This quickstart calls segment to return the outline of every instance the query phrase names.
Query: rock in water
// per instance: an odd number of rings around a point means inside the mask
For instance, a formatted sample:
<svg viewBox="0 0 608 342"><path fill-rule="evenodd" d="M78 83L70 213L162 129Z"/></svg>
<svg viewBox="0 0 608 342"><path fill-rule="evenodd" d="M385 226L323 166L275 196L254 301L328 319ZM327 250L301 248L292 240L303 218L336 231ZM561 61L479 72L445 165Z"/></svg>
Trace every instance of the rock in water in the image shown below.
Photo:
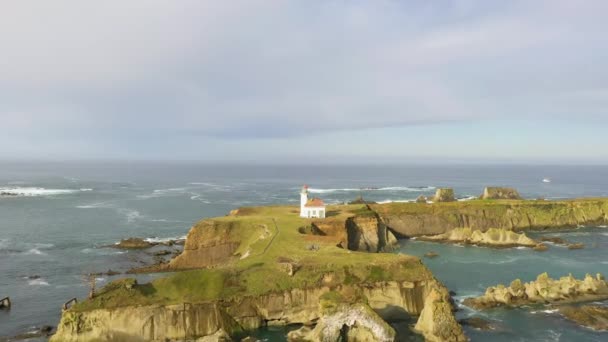
<svg viewBox="0 0 608 342"><path fill-rule="evenodd" d="M420 195L416 200L417 203L427 203L427 197L423 195Z"/></svg>
<svg viewBox="0 0 608 342"><path fill-rule="evenodd" d="M288 334L288 341L318 341L325 342L348 341L370 341L391 342L395 340L396 335L395 330L367 305L360 303L355 304L339 304L334 307L324 309L325 312L318 322L314 329L303 327Z"/></svg>
<svg viewBox="0 0 608 342"><path fill-rule="evenodd" d="M151 247L156 245L152 243L140 238L136 238L132 237L133 238L122 239L120 242L113 246L113 247L117 248L128 249L142 249Z"/></svg>
<svg viewBox="0 0 608 342"><path fill-rule="evenodd" d="M494 228L489 228L486 232L482 232L479 230L473 230L470 228L456 228L446 233L437 235L420 237L420 240L445 242L462 243L495 247L512 247L516 246L533 247L537 246L538 243L528 237L523 233L517 233L509 230Z"/></svg>
<svg viewBox="0 0 608 342"><path fill-rule="evenodd" d="M596 305L585 305L580 307L566 306L559 309L559 313L569 320L570 320L584 327L600 331L608 331L608 307Z"/></svg>
<svg viewBox="0 0 608 342"><path fill-rule="evenodd" d="M471 317L463 319L462 319L458 321L461 325L466 325L478 330L486 331L493 330L495 329L490 322L482 318L478 317Z"/></svg>
<svg viewBox="0 0 608 342"><path fill-rule="evenodd" d="M546 244L540 243L533 247L533 249L534 251L543 252L548 250L548 246Z"/></svg>
<svg viewBox="0 0 608 342"><path fill-rule="evenodd" d="M577 280L571 275L555 280L549 277L547 273L543 273L537 277L536 281L532 281L528 283L523 283L518 279L515 280L507 287L501 284L488 288L483 296L465 299L464 304L477 309L483 309L500 306L518 306L541 303L550 303L565 302L569 303L608 299L608 284L602 275L598 273L595 277L587 274L583 280Z"/></svg>
<svg viewBox="0 0 608 342"><path fill-rule="evenodd" d="M573 244L568 244L568 246L567 246L569 250L578 249L582 249L584 248L584 244L582 243L571 243Z"/></svg>
<svg viewBox="0 0 608 342"><path fill-rule="evenodd" d="M424 256L428 258L434 258L439 256L439 254L433 251L430 251L424 254Z"/></svg>
<svg viewBox="0 0 608 342"><path fill-rule="evenodd" d="M455 201L454 189L450 188L440 188L436 190L436 193L433 199L434 202L451 202Z"/></svg>
<svg viewBox="0 0 608 342"><path fill-rule="evenodd" d="M452 313L453 306L450 300L449 294L445 288L433 288L426 297L424 307L414 329L424 335L426 341L433 342L453 341L458 342L467 340L463 332L462 328L455 319Z"/></svg>
<svg viewBox="0 0 608 342"><path fill-rule="evenodd" d="M483 194L479 197L482 199L492 199L496 200L501 199L505 199L518 200L522 198L516 189L512 188L502 187L485 187Z"/></svg>

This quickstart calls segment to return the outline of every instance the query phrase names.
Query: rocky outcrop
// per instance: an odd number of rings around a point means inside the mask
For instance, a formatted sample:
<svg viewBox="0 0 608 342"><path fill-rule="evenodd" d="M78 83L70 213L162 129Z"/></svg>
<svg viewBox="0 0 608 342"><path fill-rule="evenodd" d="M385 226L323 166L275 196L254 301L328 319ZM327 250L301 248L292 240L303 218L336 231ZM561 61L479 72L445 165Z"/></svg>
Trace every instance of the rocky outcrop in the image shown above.
<svg viewBox="0 0 608 342"><path fill-rule="evenodd" d="M500 306L519 306L538 303L569 303L608 299L608 285L601 274L598 274L594 277L587 274L583 280L577 280L571 275L555 280L549 277L547 273L543 273L537 277L536 281L532 281L528 283L523 283L518 279L511 282L510 286L498 285L487 289L484 295L476 298L467 298L464 302L465 305L478 309L482 309Z"/></svg>
<svg viewBox="0 0 608 342"><path fill-rule="evenodd" d="M449 203L435 203L431 205L412 203L394 203L369 205L391 231L405 237L414 237L424 235L442 234L456 228L468 227L474 230L485 231L490 228L502 228L515 231L528 230L544 230L576 227L582 225L603 225L608 224L608 199L582 199L563 201L472 201Z"/></svg>
<svg viewBox="0 0 608 342"><path fill-rule="evenodd" d="M433 199L434 202L451 202L455 201L454 189L450 188L440 188L436 190L436 193Z"/></svg>
<svg viewBox="0 0 608 342"><path fill-rule="evenodd" d="M377 217L369 215L371 216L356 216L346 220L347 240L347 245L348 249L356 251L378 252L391 250L397 243L397 239L383 223L379 221Z"/></svg>
<svg viewBox="0 0 608 342"><path fill-rule="evenodd" d="M140 238L130 237L132 238L123 239L119 242L114 245L110 247L125 249L142 249L149 248L155 246L155 244Z"/></svg>
<svg viewBox="0 0 608 342"><path fill-rule="evenodd" d="M210 219L202 220L192 227L187 236L183 252L171 261L166 268L171 270L201 268L217 265L239 257L237 250L245 251L248 246L244 244L251 244L261 239L265 239L270 237L271 233L269 226L273 222L269 220L268 224L259 224L255 225L245 223L243 219L238 219L231 216L226 219ZM239 213L243 211L243 209L239 209Z"/></svg>
<svg viewBox="0 0 608 342"><path fill-rule="evenodd" d="M511 200L518 200L522 199L522 198L516 189L512 188L504 187L486 187L483 193L479 198L486 200L498 200L502 199Z"/></svg>
<svg viewBox="0 0 608 342"><path fill-rule="evenodd" d="M432 241L469 244L493 247L513 247L518 246L533 247L537 246L537 242L529 238L523 233L517 233L503 229L490 228L485 233L478 230L473 230L470 228L457 228L446 233L438 235L420 237L421 240Z"/></svg>
<svg viewBox="0 0 608 342"><path fill-rule="evenodd" d="M467 341L462 328L456 320L453 314L453 306L448 291L443 287L434 287L426 297L424 307L414 329L424 335L426 341L432 342L455 341Z"/></svg>
<svg viewBox="0 0 608 342"><path fill-rule="evenodd" d="M581 326L598 331L608 331L608 306L592 305L584 305L582 306L567 306L559 308L559 313L569 320L572 321Z"/></svg>
<svg viewBox="0 0 608 342"><path fill-rule="evenodd" d="M390 342L394 341L396 336L395 330L367 305L362 303L354 304L340 304L330 309L325 309L321 317L314 328L303 327L288 334L288 341L334 342L339 341L367 341Z"/></svg>
<svg viewBox="0 0 608 342"><path fill-rule="evenodd" d="M194 339L226 332L229 336L239 331L254 329L267 325L303 324L321 319L323 314L319 305L324 295L331 291L339 291L344 287L340 285L336 287L323 286L309 289L295 289L288 291L257 296L241 297L217 302L168 305L149 305L120 307L109 309L97 309L83 312L75 311L71 309L64 312L56 334L50 341L156 341ZM428 294L432 291L443 288L441 300L448 300L446 290L432 278L426 281L410 282L382 282L354 286L370 307L384 319L402 319L410 315L420 315L423 311L430 312L436 309L428 307L428 299L438 300ZM370 332L358 317L350 334L361 336ZM433 334L429 325L424 323L419 331ZM452 314L449 310L440 315L445 322L452 322L444 315ZM350 319L347 314L343 319ZM356 314L350 318L360 316Z"/></svg>
<svg viewBox="0 0 608 342"><path fill-rule="evenodd" d="M64 312L56 333L50 341L64 342L79 341L114 341L118 342L145 341L156 341L194 339L207 336L231 334L239 332L242 328L217 304L189 304L185 304L162 306L142 306L118 308L111 310L100 309L82 313L69 311Z"/></svg>

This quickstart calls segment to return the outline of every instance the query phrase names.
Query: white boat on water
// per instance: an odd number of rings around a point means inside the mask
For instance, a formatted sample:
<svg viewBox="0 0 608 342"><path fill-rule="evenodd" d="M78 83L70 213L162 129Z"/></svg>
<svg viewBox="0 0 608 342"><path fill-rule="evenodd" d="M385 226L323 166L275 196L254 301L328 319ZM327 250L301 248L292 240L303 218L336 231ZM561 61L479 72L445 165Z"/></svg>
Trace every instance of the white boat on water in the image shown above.
<svg viewBox="0 0 608 342"><path fill-rule="evenodd" d="M544 183L551 183L551 179L547 178L545 178L541 181Z"/></svg>

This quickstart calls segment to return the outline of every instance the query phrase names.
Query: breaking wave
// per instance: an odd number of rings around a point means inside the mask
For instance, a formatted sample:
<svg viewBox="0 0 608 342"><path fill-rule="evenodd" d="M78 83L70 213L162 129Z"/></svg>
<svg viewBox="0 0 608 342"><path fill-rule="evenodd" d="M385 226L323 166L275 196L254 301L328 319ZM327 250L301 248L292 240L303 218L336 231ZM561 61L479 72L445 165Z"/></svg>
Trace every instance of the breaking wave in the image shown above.
<svg viewBox="0 0 608 342"><path fill-rule="evenodd" d="M417 187L413 187L395 186L393 187L373 187L351 188L331 188L327 189L315 188L310 188L307 190L311 193L316 193L321 194L326 193L343 192L368 191L394 191L417 192L422 192L431 191L437 188L433 186Z"/></svg>
<svg viewBox="0 0 608 342"><path fill-rule="evenodd" d="M44 196L48 196L70 194L85 191L92 191L92 189L53 189L49 189L38 187L0 187L0 196L12 196L27 197Z"/></svg>
<svg viewBox="0 0 608 342"><path fill-rule="evenodd" d="M172 241L181 241L186 239L186 235L181 235L183 236L173 237L161 238L157 237L153 237L144 239L144 241L152 243L164 243Z"/></svg>
<svg viewBox="0 0 608 342"><path fill-rule="evenodd" d="M49 286L49 283L43 279L41 278L37 278L39 279L33 279L28 281L28 285L33 286Z"/></svg>

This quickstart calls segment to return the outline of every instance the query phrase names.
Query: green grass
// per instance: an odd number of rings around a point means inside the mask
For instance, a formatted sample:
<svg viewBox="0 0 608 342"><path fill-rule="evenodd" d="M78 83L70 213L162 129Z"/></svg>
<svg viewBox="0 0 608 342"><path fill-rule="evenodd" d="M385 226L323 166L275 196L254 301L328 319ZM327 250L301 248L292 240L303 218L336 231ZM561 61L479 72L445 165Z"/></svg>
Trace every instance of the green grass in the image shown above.
<svg viewBox="0 0 608 342"><path fill-rule="evenodd" d="M309 288L321 286L356 285L385 281L418 281L431 279L432 275L416 257L395 254L355 252L339 248L332 237L301 234L298 228L310 225L320 220L300 218L296 206L244 207L235 215L210 219L217 225L206 225L204 220L194 226L202 229L218 229L228 236L229 241L239 241L240 245L231 261L217 268L176 272L147 284L138 285L128 290L128 281L122 280L108 285L92 300L83 301L72 308L78 311L133 305L192 303L219 300L230 300L237 297L252 296L301 288ZM548 224L557 217L571 215L588 217L608 212L608 199L586 199L574 201L531 201L511 200L503 201L481 200L430 204L408 203L375 204L371 206L374 211L370 211L363 205L328 206L327 211L331 214L322 223L343 227L347 219L354 216L389 215L441 215L447 220L458 220L461 214L505 217L514 210L534 218L539 225ZM282 269L278 261L287 259L294 263L298 269L293 276L288 276ZM213 237L214 231L205 231L204 238ZM308 249L311 244L319 245L318 251ZM241 259L246 253L250 256Z"/></svg>

